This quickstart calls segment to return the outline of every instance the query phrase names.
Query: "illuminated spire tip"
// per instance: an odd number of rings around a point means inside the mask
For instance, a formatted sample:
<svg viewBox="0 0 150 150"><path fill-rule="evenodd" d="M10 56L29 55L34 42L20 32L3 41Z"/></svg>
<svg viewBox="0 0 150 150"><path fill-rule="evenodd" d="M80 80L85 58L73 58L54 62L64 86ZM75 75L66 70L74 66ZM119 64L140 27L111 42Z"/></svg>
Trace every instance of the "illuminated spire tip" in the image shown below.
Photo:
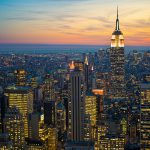
<svg viewBox="0 0 150 150"><path fill-rule="evenodd" d="M116 29L117 31L120 30L119 25L119 16L118 9L118 5L117 7L117 14L116 25Z"/></svg>

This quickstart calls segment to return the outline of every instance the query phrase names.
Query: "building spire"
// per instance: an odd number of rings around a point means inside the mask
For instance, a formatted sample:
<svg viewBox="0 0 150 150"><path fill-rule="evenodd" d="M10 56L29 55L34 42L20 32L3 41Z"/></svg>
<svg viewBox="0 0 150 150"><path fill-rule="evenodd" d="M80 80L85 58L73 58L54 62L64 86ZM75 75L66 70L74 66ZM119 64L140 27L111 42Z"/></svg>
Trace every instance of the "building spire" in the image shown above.
<svg viewBox="0 0 150 150"><path fill-rule="evenodd" d="M119 25L119 20L118 9L118 5L117 8L117 13L116 26L116 30L120 30Z"/></svg>

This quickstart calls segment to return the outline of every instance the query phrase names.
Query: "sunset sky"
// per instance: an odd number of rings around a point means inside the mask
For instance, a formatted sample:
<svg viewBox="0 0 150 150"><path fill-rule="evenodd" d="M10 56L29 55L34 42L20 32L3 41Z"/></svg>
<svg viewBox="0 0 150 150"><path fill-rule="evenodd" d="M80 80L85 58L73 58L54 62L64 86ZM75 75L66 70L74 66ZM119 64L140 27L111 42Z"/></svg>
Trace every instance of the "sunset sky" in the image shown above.
<svg viewBox="0 0 150 150"><path fill-rule="evenodd" d="M19 43L60 44L83 44L110 45L110 41L111 35L115 28L116 10L118 4L119 10L120 28L124 34L125 40L125 45L139 45L150 46L150 0L0 0L0 43Z"/></svg>

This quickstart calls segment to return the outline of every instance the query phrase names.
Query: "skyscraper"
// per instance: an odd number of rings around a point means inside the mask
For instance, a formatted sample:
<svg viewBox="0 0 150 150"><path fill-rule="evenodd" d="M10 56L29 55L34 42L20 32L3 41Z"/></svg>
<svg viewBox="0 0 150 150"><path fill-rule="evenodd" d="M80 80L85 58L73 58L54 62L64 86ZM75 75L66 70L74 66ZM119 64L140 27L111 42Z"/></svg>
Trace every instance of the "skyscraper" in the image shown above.
<svg viewBox="0 0 150 150"><path fill-rule="evenodd" d="M87 55L86 55L84 63L84 73L85 77L86 89L89 90L89 68L88 59Z"/></svg>
<svg viewBox="0 0 150 150"><path fill-rule="evenodd" d="M125 97L125 88L124 73L125 75L124 66L124 39L123 34L120 29L119 24L118 12L118 8L117 7L117 12L116 27L115 31L112 34L111 42L110 55L111 73L111 86L110 93L113 99L114 98L121 98Z"/></svg>
<svg viewBox="0 0 150 150"><path fill-rule="evenodd" d="M26 71L23 69L17 69L19 70L15 70L15 72L14 72L16 76L16 85L19 86L25 86L26 82Z"/></svg>
<svg viewBox="0 0 150 150"><path fill-rule="evenodd" d="M13 148L16 149L20 149L20 150L24 149L25 144L24 129L24 124L23 120L24 121L22 116L19 111L16 107L13 107L8 109L6 114L5 117L4 122L5 128L5 132L9 134L10 138L13 143Z"/></svg>
<svg viewBox="0 0 150 150"><path fill-rule="evenodd" d="M20 112L23 116L24 122L24 126L25 138L28 138L28 116L31 112L32 114L33 108L33 90L32 92L31 88L27 87L17 86L10 86L5 89L5 95L8 96L9 106L11 107L16 106Z"/></svg>
<svg viewBox="0 0 150 150"><path fill-rule="evenodd" d="M48 125L55 126L55 120L56 122L55 115L56 115L55 112L56 112L55 107L55 101L45 101L44 104L44 124Z"/></svg>
<svg viewBox="0 0 150 150"><path fill-rule="evenodd" d="M140 123L141 121L140 129L141 135L140 140L141 140L140 142L141 146L141 150L150 149L150 83L142 83L141 86L141 103L140 107L141 111L140 109L141 113L141 118Z"/></svg>
<svg viewBox="0 0 150 150"><path fill-rule="evenodd" d="M70 127L71 137L70 137L72 141L81 141L83 138L83 127L84 111L84 107L85 89L83 76L83 72L77 68L75 68L75 70L71 72L71 78L70 76L71 84L71 101L70 106L71 104L70 108L69 106L71 114L69 120L70 118Z"/></svg>

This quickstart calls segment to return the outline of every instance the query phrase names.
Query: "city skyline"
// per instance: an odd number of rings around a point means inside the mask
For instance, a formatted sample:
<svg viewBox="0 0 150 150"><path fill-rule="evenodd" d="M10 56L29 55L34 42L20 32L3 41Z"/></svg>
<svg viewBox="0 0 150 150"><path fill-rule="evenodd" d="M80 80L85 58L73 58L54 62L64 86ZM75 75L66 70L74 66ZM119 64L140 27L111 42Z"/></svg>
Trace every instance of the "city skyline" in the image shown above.
<svg viewBox="0 0 150 150"><path fill-rule="evenodd" d="M1 23L0 32L0 43L17 43L50 44L80 44L103 45L110 45L111 34L114 29L115 23L116 14L116 10L117 4L119 7L120 27L123 32L125 37L125 45L132 45L149 46L150 41L149 12L150 12L149 7L150 2L147 0L140 1L130 0L117 1L109 0L104 1L92 0L70 0L72 1L64 0L43 0L42 2L39 0L28 0L25 2L17 0L10 1L8 0L2 0L0 3L0 19Z"/></svg>

